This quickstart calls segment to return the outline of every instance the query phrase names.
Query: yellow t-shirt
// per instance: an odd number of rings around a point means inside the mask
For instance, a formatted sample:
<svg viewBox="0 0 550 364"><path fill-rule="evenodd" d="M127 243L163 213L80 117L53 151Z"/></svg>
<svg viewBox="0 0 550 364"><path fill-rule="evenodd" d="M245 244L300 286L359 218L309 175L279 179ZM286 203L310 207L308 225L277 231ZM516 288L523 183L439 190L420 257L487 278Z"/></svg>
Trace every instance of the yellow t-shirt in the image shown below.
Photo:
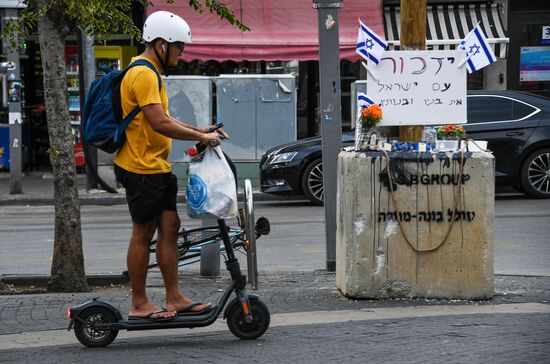
<svg viewBox="0 0 550 364"><path fill-rule="evenodd" d="M141 174L152 174L170 172L171 168L168 158L171 148L171 139L155 131L145 117L144 113L140 112L129 124L125 130L126 141L116 155L113 162L120 167L131 172ZM168 116L168 98L164 82L159 93L158 79L155 73L146 66L137 66L130 69L125 75L121 84L121 100L123 115L127 115L137 106L143 107L152 104L161 104L164 111ZM145 57L139 56L131 59L132 63L139 59L145 59L153 64L160 74L160 69L156 62Z"/></svg>

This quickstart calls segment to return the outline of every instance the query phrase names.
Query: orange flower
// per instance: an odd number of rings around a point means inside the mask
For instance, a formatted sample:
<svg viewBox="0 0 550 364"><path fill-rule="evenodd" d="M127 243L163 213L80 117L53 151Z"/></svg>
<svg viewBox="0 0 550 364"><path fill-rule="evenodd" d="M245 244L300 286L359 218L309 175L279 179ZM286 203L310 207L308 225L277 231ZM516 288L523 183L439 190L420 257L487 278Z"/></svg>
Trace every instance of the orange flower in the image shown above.
<svg viewBox="0 0 550 364"><path fill-rule="evenodd" d="M378 104L374 104L362 109L361 114L362 123L364 128L370 128L374 126L382 120L382 109Z"/></svg>
<svg viewBox="0 0 550 364"><path fill-rule="evenodd" d="M379 119L383 118L382 117L382 111L380 106L376 104L372 104L374 105L371 105L367 108L362 110L364 111L362 112L364 117L371 117Z"/></svg>

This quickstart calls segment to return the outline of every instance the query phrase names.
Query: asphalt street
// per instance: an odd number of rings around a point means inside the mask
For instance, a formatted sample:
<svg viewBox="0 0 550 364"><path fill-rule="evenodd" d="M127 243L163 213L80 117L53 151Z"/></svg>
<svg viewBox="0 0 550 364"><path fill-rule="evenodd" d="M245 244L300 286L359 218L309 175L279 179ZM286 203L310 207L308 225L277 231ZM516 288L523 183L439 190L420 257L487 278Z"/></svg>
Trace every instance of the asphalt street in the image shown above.
<svg viewBox="0 0 550 364"><path fill-rule="evenodd" d="M260 271L309 271L325 268L324 207L313 206L304 201L257 201L255 212L256 217L265 216L271 221L272 231L270 235L258 239L258 266ZM495 204L495 274L550 275L550 244L548 240L550 233L550 201L529 199L519 196L498 197ZM0 206L0 274L49 274L53 244L53 206ZM103 206L88 206L82 206L81 213L86 272L90 274L105 273L119 273L125 269L125 259L131 224L127 209L125 205ZM183 227L190 228L200 226L200 221L187 218L184 204L179 206ZM198 263L184 268L191 271L198 270ZM228 221L235 226L236 221Z"/></svg>

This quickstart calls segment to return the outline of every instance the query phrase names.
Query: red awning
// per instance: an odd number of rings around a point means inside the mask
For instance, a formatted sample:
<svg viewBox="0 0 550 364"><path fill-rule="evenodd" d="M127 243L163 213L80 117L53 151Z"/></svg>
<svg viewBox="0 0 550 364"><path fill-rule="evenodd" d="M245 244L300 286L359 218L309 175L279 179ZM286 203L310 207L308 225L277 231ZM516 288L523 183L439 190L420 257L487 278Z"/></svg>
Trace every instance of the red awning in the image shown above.
<svg viewBox="0 0 550 364"><path fill-rule="evenodd" d="M176 1L176 4L169 5L162 0L151 0L152 5L146 9L146 16L155 11L162 10L171 11L183 17L191 27L193 43L186 46L183 57L184 61L202 60L265 61L313 60L319 59L317 10L313 8L311 0L227 0L223 2L252 30L244 33L216 15L206 12L201 15L189 7L186 1ZM355 52L358 29L358 18L380 35L384 35L381 0L343 0L343 7L339 10L340 58L355 61L361 58Z"/></svg>

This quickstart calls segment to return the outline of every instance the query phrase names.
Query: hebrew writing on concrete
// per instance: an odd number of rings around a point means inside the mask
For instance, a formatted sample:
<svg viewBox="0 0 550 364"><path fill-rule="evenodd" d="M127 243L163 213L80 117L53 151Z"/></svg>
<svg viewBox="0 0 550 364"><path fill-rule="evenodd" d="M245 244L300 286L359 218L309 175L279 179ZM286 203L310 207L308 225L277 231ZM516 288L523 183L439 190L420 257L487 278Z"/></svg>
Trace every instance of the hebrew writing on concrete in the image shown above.
<svg viewBox="0 0 550 364"><path fill-rule="evenodd" d="M475 211L467 211L455 209L453 214L453 209L448 209L446 214L442 211L420 211L415 213L410 211L398 211L378 212L378 222L386 222L386 220L398 220L402 222L418 221L421 222L430 222L457 221L462 220L470 222L474 220L475 216Z"/></svg>

